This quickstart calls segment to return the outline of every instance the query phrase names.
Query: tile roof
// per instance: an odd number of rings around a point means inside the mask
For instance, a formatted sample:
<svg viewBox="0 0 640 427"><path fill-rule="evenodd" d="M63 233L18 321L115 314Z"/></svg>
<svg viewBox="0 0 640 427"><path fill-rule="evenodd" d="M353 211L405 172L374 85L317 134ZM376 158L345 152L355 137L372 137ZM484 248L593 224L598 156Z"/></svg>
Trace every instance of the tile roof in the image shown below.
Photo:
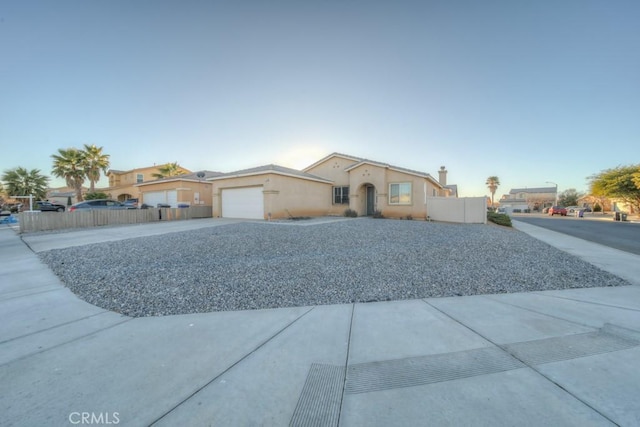
<svg viewBox="0 0 640 427"><path fill-rule="evenodd" d="M210 180L222 179L239 176L256 175L267 173L274 173L306 179L315 180L329 183L333 182L321 177L307 173L302 171L273 164L269 164L252 168L245 169L223 174L210 178Z"/></svg>
<svg viewBox="0 0 640 427"><path fill-rule="evenodd" d="M336 152L334 152L321 160L306 168L308 169L315 165L324 161L334 156L339 156L347 158L356 160L358 162L345 169L347 171L358 166L362 164L368 163L396 170L397 171L403 172L427 178L431 180L439 185L441 185L438 180L428 173L414 170L402 167L392 165L388 163L358 157Z"/></svg>
<svg viewBox="0 0 640 427"><path fill-rule="evenodd" d="M144 183L135 184L135 186L154 184L164 182L178 181L182 180L193 181L199 181L206 180L210 178L222 175L222 173L220 172L204 170L205 171L199 171L182 175L160 178L155 180L142 182ZM200 173L204 175L201 177L197 175Z"/></svg>
<svg viewBox="0 0 640 427"><path fill-rule="evenodd" d="M555 193L556 191L556 187L541 187L539 188L521 188L511 189L509 193L509 194L520 193Z"/></svg>

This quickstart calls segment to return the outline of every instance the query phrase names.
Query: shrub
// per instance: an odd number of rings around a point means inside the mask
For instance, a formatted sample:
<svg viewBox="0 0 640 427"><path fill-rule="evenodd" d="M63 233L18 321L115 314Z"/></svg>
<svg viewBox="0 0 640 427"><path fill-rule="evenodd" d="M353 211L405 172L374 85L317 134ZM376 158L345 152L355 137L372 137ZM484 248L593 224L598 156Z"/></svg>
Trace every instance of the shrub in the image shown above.
<svg viewBox="0 0 640 427"><path fill-rule="evenodd" d="M593 212L601 212L602 210L601 206L599 204L595 204L595 206L593 208Z"/></svg>
<svg viewBox="0 0 640 427"><path fill-rule="evenodd" d="M487 216L488 221L492 222L498 225L506 226L511 227L512 225L511 220L509 216L505 214L501 214L489 212Z"/></svg>
<svg viewBox="0 0 640 427"><path fill-rule="evenodd" d="M373 218L384 218L384 217L381 211L379 210L375 210L373 214Z"/></svg>
<svg viewBox="0 0 640 427"><path fill-rule="evenodd" d="M101 192L97 192L89 193L91 192L84 194L84 199L87 200L106 199L109 197L106 193Z"/></svg>
<svg viewBox="0 0 640 427"><path fill-rule="evenodd" d="M411 214L410 214L406 216L406 219L409 220L413 220L413 218Z"/></svg>
<svg viewBox="0 0 640 427"><path fill-rule="evenodd" d="M357 212L351 209L346 209L344 212L344 216L347 217L356 217L358 216Z"/></svg>

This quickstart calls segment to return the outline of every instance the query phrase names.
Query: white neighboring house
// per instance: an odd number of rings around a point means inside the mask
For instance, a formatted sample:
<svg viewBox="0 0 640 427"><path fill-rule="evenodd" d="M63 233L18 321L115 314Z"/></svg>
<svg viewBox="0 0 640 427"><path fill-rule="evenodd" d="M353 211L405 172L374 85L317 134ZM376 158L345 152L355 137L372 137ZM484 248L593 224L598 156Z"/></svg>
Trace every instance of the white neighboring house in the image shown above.
<svg viewBox="0 0 640 427"><path fill-rule="evenodd" d="M519 188L511 189L509 193L502 196L499 202L501 208L503 208L507 214L511 214L515 212L541 212L546 208L553 206L557 198L557 187L541 187L539 188Z"/></svg>

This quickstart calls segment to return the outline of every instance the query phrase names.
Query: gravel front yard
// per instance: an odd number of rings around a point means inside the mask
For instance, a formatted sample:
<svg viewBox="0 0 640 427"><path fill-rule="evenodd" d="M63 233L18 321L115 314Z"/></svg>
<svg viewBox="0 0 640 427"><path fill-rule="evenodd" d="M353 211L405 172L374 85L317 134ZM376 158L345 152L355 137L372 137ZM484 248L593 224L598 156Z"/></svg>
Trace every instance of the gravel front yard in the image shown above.
<svg viewBox="0 0 640 427"><path fill-rule="evenodd" d="M267 308L531 291L585 287L629 285L625 281L516 230L490 225L457 225L418 221L361 219L305 226L246 222L177 233L42 252L40 256L71 290L83 299L100 307L134 317Z"/></svg>

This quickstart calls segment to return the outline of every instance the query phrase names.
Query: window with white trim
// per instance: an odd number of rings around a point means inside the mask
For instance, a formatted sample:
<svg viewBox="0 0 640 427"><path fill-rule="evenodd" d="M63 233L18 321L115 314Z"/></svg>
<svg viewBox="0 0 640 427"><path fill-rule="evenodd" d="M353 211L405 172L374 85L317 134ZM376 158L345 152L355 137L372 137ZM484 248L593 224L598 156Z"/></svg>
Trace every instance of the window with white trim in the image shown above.
<svg viewBox="0 0 640 427"><path fill-rule="evenodd" d="M389 185L389 205L402 205L411 204L412 202L411 196L412 192L412 185L409 181L408 183L393 183Z"/></svg>
<svg viewBox="0 0 640 427"><path fill-rule="evenodd" d="M143 174L136 174L136 183L141 183L143 182L144 178Z"/></svg>
<svg viewBox="0 0 640 427"><path fill-rule="evenodd" d="M349 204L349 187L347 186L342 186L338 187L333 187L333 204Z"/></svg>

